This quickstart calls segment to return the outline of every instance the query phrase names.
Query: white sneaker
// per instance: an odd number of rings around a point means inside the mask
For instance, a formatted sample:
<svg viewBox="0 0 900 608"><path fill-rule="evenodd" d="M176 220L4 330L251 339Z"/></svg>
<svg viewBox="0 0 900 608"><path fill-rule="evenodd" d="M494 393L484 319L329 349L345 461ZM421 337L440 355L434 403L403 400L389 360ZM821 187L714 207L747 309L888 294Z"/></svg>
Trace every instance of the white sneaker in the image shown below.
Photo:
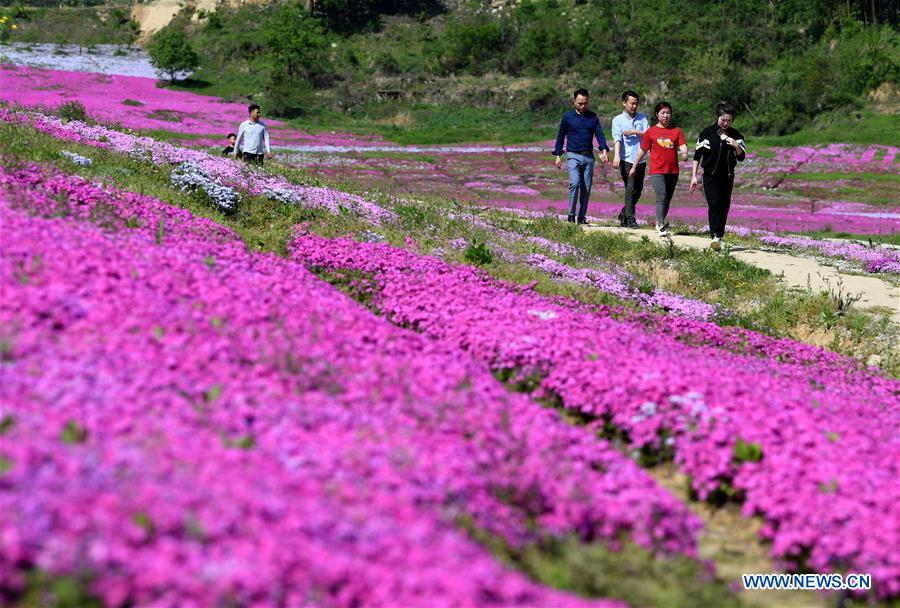
<svg viewBox="0 0 900 608"><path fill-rule="evenodd" d="M661 237L669 235L668 230L668 224L664 224L662 225L657 224L656 228L659 236Z"/></svg>
<svg viewBox="0 0 900 608"><path fill-rule="evenodd" d="M718 237L714 237L711 241L709 247L714 251L720 251L722 247L721 244L721 239Z"/></svg>

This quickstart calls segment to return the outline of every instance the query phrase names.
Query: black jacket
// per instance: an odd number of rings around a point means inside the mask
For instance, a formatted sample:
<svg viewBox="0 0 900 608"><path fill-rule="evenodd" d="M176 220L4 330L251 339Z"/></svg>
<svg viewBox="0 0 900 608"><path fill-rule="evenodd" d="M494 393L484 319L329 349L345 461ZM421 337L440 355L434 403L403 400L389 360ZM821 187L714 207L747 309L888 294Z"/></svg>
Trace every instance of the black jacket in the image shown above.
<svg viewBox="0 0 900 608"><path fill-rule="evenodd" d="M735 166L738 161L743 161L745 157L744 138L740 132L730 127L726 130L725 134L733 139L742 141L740 152L736 152L734 147L724 144L718 133L719 129L718 124L713 124L703 130L698 137L694 157L694 161L700 161L704 171L704 176L714 176L733 180ZM719 175L720 157L722 153L726 154L725 165L728 174Z"/></svg>

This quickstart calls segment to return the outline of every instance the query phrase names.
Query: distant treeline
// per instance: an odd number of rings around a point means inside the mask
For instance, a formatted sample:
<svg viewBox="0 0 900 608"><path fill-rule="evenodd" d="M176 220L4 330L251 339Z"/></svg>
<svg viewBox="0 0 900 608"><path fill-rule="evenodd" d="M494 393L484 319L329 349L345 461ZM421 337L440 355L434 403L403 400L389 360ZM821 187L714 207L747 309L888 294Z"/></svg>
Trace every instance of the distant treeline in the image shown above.
<svg viewBox="0 0 900 608"><path fill-rule="evenodd" d="M474 105L519 104L503 108L549 115L558 111L566 92L562 83L581 83L610 101L624 88L634 88L652 99L671 97L678 117L694 121L707 116L715 100L730 99L743 114L742 125L758 133L781 134L795 132L816 116L834 110L861 108L874 90L891 97L900 78L900 44L897 0L523 0L501 3L488 0L296 0L266 4L246 4L196 16L192 8L184 11L168 28L185 30L201 61L198 79L227 85L237 98L243 95L266 102L268 110L286 116L303 114L323 105L339 111L369 111L376 91L387 88L381 98L397 104L396 96L439 102L442 94L451 99L455 80L479 78L486 92L469 101ZM491 95L490 88L509 86L510 79L519 79L511 94Z"/></svg>
<svg viewBox="0 0 900 608"><path fill-rule="evenodd" d="M407 86L427 86L428 78L468 75L504 75L535 78L544 84L528 98L531 111L558 108L559 94L546 81L566 73L572 81L599 82L608 90L629 86L676 98L685 116L707 111L712 100L729 99L745 112L756 132L777 134L795 131L819 113L863 103L867 95L884 83L897 83L900 72L900 41L897 30L897 3L877 0L596 0L592 1L526 0L491 9L491 2L468 2L445 12L441 4L403 1L323 0L216 11L196 26L186 22L172 27L190 27L205 66L220 71L237 70L258 81L279 114L302 113L314 88L344 91L336 103L352 103L353 91L375 78L404 75ZM406 13L415 19L385 21L384 15Z"/></svg>

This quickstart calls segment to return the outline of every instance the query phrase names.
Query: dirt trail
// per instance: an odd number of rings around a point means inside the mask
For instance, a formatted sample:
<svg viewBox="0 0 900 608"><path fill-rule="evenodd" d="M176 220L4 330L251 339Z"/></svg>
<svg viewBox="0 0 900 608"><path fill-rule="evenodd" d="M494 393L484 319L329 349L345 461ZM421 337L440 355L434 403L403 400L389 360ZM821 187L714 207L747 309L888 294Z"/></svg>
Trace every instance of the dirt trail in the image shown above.
<svg viewBox="0 0 900 608"><path fill-rule="evenodd" d="M839 285L844 296L860 294L861 299L854 305L861 308L876 308L889 311L893 322L900 324L900 289L877 277L843 273L833 267L825 266L810 258L784 253L758 250L738 245L729 246L731 255L744 262L770 271L776 276L780 276L787 287L804 290L808 287L815 291L837 292ZM587 226L586 231L600 231L624 234L636 239L645 236L657 242L662 242L662 238L657 235L655 231L646 229L632 230L623 228L603 226ZM710 240L706 237L685 235L672 235L672 241L676 246L698 249L708 248Z"/></svg>

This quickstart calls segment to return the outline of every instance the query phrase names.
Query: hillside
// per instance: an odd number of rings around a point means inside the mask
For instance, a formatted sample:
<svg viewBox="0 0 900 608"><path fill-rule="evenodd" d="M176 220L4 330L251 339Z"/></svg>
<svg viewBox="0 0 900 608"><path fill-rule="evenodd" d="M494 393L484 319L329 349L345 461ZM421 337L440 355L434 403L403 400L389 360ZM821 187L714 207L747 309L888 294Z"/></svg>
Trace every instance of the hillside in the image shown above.
<svg viewBox="0 0 900 608"><path fill-rule="evenodd" d="M712 103L726 97L738 106L743 130L758 135L783 135L824 130L850 141L886 137L897 125L897 83L900 78L900 51L896 3L792 0L773 4L762 0L724 4L710 1L588 2L571 0L435 3L324 0L320 2L252 3L244 5L187 5L166 27L186 31L201 60L200 67L184 87L238 101L254 100L264 104L270 114L328 125L367 128L399 141L533 140L551 131L573 88L584 85L592 91L594 108L606 116L617 111L620 91L631 87L645 96L645 107L665 97L675 105L676 119L692 130L706 124ZM160 25L159 11L173 13L173 7L161 2L155 13L149 4L134 7L128 20L121 5L68 9L70 21L100 19L104 27L47 27L60 19L58 10L18 8L21 27L15 39L24 41L87 42L121 41L128 30L133 40L143 21L144 36Z"/></svg>

